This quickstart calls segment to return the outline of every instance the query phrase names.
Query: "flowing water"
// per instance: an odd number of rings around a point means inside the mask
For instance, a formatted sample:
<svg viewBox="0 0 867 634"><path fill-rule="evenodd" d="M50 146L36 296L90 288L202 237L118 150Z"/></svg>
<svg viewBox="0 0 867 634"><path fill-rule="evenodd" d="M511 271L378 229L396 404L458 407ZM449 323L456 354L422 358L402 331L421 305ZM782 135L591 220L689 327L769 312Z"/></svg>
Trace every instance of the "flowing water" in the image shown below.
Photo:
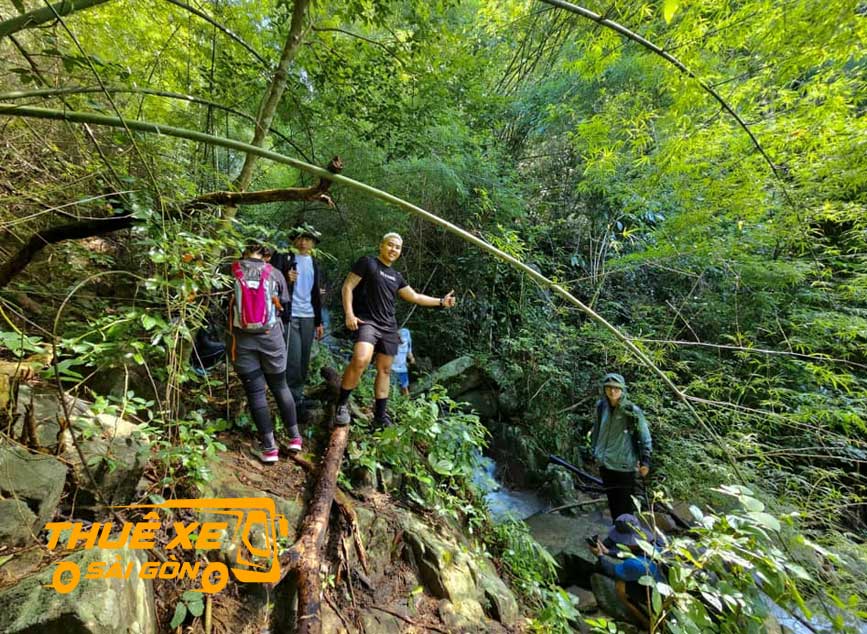
<svg viewBox="0 0 867 634"><path fill-rule="evenodd" d="M495 479L496 465L494 460L486 456L479 455L473 481L485 494L485 500L492 517L496 522L502 522L511 519L522 520L548 507L533 491L512 490L504 486Z"/></svg>

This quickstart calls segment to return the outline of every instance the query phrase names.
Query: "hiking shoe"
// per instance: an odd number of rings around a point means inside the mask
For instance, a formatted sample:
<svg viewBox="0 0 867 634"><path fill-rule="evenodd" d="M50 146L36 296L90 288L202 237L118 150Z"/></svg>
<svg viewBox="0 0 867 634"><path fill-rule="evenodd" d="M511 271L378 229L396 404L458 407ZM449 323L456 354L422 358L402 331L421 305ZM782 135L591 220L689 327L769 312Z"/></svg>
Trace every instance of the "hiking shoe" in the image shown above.
<svg viewBox="0 0 867 634"><path fill-rule="evenodd" d="M387 428L392 426L393 422L388 413L386 412L381 417L373 419L373 426L376 428Z"/></svg>
<svg viewBox="0 0 867 634"><path fill-rule="evenodd" d="M251 453L263 463L268 464L272 464L278 462L279 456L279 450L275 447L273 448L251 448Z"/></svg>
<svg viewBox="0 0 867 634"><path fill-rule="evenodd" d="M350 423L351 417L350 411L348 403L337 406L335 420L335 424L338 426L345 426Z"/></svg>
<svg viewBox="0 0 867 634"><path fill-rule="evenodd" d="M300 452L302 448L302 437L297 437L292 439L289 443L288 448L290 452L295 453Z"/></svg>

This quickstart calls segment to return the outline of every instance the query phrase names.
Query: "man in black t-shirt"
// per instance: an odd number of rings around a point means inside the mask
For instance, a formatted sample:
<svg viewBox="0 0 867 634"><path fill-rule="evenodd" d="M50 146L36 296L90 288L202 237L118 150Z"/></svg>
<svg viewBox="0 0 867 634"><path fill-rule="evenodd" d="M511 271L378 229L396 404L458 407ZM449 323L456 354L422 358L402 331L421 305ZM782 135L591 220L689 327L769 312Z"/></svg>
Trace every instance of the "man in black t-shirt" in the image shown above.
<svg viewBox="0 0 867 634"><path fill-rule="evenodd" d="M451 308L456 304L453 290L441 299L418 293L408 285L401 274L392 268L392 264L400 257L403 239L396 233L388 233L381 240L378 257L367 256L360 258L353 266L342 287L342 298L347 328L354 333L355 342L352 359L344 372L336 415L336 424L345 425L350 423L349 397L376 352L376 364L374 424L385 427L392 423L386 409L389 392L391 366L400 342L395 314L395 300L397 296L406 301L422 306Z"/></svg>

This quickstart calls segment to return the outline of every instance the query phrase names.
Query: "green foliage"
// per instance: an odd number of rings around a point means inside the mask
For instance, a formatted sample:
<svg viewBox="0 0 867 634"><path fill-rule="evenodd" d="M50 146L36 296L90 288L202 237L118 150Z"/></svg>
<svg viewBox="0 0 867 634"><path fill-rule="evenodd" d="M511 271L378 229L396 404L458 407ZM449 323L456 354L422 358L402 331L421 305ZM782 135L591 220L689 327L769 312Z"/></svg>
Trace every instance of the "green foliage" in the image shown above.
<svg viewBox="0 0 867 634"><path fill-rule="evenodd" d="M173 629L179 627L186 619L188 614L194 617L200 617L204 612L204 594L199 591L185 591L177 604L171 621L169 627Z"/></svg>
<svg viewBox="0 0 867 634"><path fill-rule="evenodd" d="M476 416L464 413L445 393L442 388L436 387L425 397L413 400L405 399L398 400L393 414L395 425L374 433L361 425L351 440L348 448L349 468L362 467L374 472L383 465L392 469L404 477L404 493L409 500L443 518L464 521L471 532L477 532L487 520L487 512L472 481L480 453L486 445L487 431Z"/></svg>
<svg viewBox="0 0 867 634"><path fill-rule="evenodd" d="M567 593L556 585L557 575L557 563L547 551L532 537L526 524L521 521L508 521L491 527L486 536L486 543L500 563L512 586L518 591L523 603L532 609L534 616L529 622L531 631L541 634L568 634L573 631L570 622L578 621L579 615Z"/></svg>
<svg viewBox="0 0 867 634"><path fill-rule="evenodd" d="M164 423L159 427L150 427L145 430L155 435L156 459L163 467L164 475L160 485L172 489L184 483L200 488L210 477L209 464L218 452L226 451L226 446L216 438L216 434L229 428L229 423L223 419L206 419L200 411L188 412L186 419L175 420L168 424Z"/></svg>
<svg viewBox="0 0 867 634"><path fill-rule="evenodd" d="M4 350L7 350L17 358L21 358L31 353L41 353L45 351L41 344L41 338L30 336L24 333L3 331L0 331L0 344L2 344Z"/></svg>
<svg viewBox="0 0 867 634"><path fill-rule="evenodd" d="M671 539L661 551L641 540L639 545L646 555L655 559L667 574L665 583L646 575L638 582L651 588L651 600L655 622L678 634L696 634L704 632L765 632L770 600L810 616L811 612L802 595L803 590L815 584L815 579L805 567L840 563L835 555L804 538L793 529L797 513L779 518L765 511L765 507L747 487L732 485L720 487L717 492L737 503L723 514L704 513L694 506L691 510L700 525L688 536ZM847 603L826 588L824 592L841 607Z"/></svg>

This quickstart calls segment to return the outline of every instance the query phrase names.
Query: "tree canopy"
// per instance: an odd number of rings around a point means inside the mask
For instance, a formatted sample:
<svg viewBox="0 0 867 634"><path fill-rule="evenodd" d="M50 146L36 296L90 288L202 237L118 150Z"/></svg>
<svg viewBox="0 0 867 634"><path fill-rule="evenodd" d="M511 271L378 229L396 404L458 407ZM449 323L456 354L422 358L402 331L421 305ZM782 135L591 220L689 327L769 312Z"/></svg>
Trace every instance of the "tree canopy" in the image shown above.
<svg viewBox="0 0 867 634"><path fill-rule="evenodd" d="M334 327L341 325L339 286L354 258L372 252L385 231L399 231L406 241L400 267L417 290L458 293L455 313L402 310L418 349L438 364L469 354L485 365L520 406L508 414L540 455L556 452L579 459L600 377L613 368L628 376L653 426L667 489L674 497L734 484L756 487L774 512L797 512L797 532L863 561L863 535L867 514L867 9L862 0L720 0L568 3L557 0L396 0L77 1L54 4L14 1L0 13L0 202L0 262L3 356L20 359L42 341L56 346L53 370L69 390L98 390L112 371L140 377L134 394L150 402L148 417L168 427L207 405L212 386L189 370L188 351L195 332L223 311L221 264L235 256L243 237L254 235L281 246L294 225L308 221L320 229ZM812 592L832 586L865 597L854 570L801 581ZM468 232L476 244L393 203L390 194ZM269 153L324 168L337 155L342 168L311 174L291 160L269 160ZM336 172L387 194L380 196L326 179ZM482 241L531 269L520 271L477 247ZM229 193L279 191L266 202ZM74 114L37 119L30 107ZM260 154L217 141L218 137L261 148ZM195 132L185 138L159 131L160 126Z"/></svg>

